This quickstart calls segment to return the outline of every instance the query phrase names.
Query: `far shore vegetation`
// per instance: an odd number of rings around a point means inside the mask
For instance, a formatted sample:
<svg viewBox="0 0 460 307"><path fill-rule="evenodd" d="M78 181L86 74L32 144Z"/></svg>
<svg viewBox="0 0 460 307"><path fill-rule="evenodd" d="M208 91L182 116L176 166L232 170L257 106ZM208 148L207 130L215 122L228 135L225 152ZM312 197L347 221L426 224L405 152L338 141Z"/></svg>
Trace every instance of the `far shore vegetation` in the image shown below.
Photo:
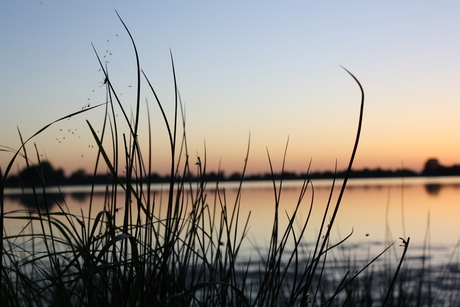
<svg viewBox="0 0 460 307"><path fill-rule="evenodd" d="M5 182L5 187L23 187L38 186L42 183L40 178L47 178L46 186L53 186L82 185L93 184L106 184L114 181L110 173L104 174L88 174L82 169L73 172L70 176L66 176L64 170L54 168L50 162L42 161L41 166L33 166L22 170L16 175L11 175ZM408 169L386 170L380 168L372 169L351 170L348 178L389 178L406 177L429 176L460 176L460 165L446 166L440 164L438 159L430 158L426 162L422 171L420 172ZM282 173L246 174L244 180L247 181L280 180L278 179L289 180L322 179L344 178L346 175L346 170L335 172L330 171L306 173L299 173L286 171ZM223 170L219 172L210 172L204 175L204 181L211 182L239 181L242 179L240 173L236 172L227 176ZM169 175L162 176L157 173L153 173L148 180L152 183L167 183L171 179ZM198 180L191 173L187 179L194 181ZM118 179L122 182L126 182L126 177L118 175Z"/></svg>

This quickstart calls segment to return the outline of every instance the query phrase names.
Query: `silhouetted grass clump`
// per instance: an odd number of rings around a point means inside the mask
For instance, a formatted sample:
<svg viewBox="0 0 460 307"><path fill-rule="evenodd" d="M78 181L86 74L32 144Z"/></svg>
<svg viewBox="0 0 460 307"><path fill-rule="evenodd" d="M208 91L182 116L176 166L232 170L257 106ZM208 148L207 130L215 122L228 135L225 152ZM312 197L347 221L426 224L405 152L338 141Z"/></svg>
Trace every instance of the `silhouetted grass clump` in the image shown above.
<svg viewBox="0 0 460 307"><path fill-rule="evenodd" d="M373 305L393 305L413 299L403 286L401 268L410 239L402 239L402 253L383 270L373 266L390 246L367 263L342 263L332 253L352 234L332 245L330 235L338 214L360 138L364 103L364 92L358 80L349 72L359 87L362 96L356 139L343 183L339 189L337 202L331 199L336 189L334 180L314 245L305 244L311 211L314 204L314 192L310 199L303 199L308 190L315 192L307 170L295 209L292 213L284 213L279 199L283 189L283 178L275 177L269 153L268 158L273 184L274 200L272 230L267 250L254 251L251 259L240 260L239 254L250 223L250 216L241 215L241 196L248 156L239 177L239 185L235 198L230 200L220 185L207 186L206 155L193 162L189 161L183 109L177 87L174 64L171 56L175 92L174 111L170 119L147 76L142 70L133 38L125 25L132 42L137 65L137 95L135 112L129 117L96 51L106 83L108 102L68 115L46 126L21 144L1 176L1 219L3 247L1 251L1 306L247 306ZM106 108L100 135L95 131L94 124L86 122L99 149L93 176L101 167L108 170L110 182L106 184L104 210L93 210L92 191L88 212L72 213L63 202L48 192L45 163L41 163L40 154L28 152L26 144L56 122L101 107ZM162 198L151 189L154 158L150 133L148 147L141 150L138 140L142 77L155 100L165 124L169 142L170 166L167 196ZM16 158L23 158L30 173L35 209L4 212L4 183ZM27 223L19 233L9 234L4 227L4 219L18 219ZM304 220L298 216L301 209L308 213ZM56 213L49 210L51 203L59 208ZM287 226L280 228L281 219L287 219ZM123 114L121 121L115 115L117 111ZM31 166L32 155L39 162ZM121 133L126 126L128 133Z"/></svg>

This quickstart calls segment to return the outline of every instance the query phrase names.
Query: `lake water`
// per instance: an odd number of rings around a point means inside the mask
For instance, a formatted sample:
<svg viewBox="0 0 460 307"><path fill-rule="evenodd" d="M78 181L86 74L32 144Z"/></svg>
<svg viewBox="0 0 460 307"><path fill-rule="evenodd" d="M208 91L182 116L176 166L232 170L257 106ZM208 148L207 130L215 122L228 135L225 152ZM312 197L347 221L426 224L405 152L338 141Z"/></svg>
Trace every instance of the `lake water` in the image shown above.
<svg viewBox="0 0 460 307"><path fill-rule="evenodd" d="M392 242L397 241L394 248L396 253L401 253L399 237L411 238L408 257L417 258L424 253L423 249L424 243L428 244L431 262L436 265L448 262L451 257L456 255L456 246L460 237L460 177L440 177L420 178L362 179L349 180L341 205L337 219L332 230L331 244L337 242L352 232L351 237L343 244L343 248L347 249L357 258L371 258L376 255ZM241 200L241 216L245 218L251 211L250 229L241 253L243 259L255 254L255 250L267 247L269 241L274 213L274 202L273 182L244 182ZM300 221L304 220L309 210L313 191L314 195L312 214L306 231L306 244L315 242L330 192L332 180L313 180L313 189L309 189L303 200L300 211ZM302 181L284 181L280 201L281 230L287 223L286 214L292 213L298 201ZM88 187L66 187L61 189L64 194L65 201L72 212L80 214L81 210L87 213L89 200ZM27 197L17 195L18 190L10 189L6 191L5 206L6 212L26 207ZM228 207L235 202L237 183L219 183L219 188L225 189ZM105 196L101 193L96 193L93 199L93 212L101 211ZM6 233L18 232L22 226L19 221L5 220ZM341 181L337 181L331 205L335 205ZM157 194L161 194L166 185L154 185ZM209 182L208 187L211 196L214 185ZM99 187L101 192L105 187Z"/></svg>

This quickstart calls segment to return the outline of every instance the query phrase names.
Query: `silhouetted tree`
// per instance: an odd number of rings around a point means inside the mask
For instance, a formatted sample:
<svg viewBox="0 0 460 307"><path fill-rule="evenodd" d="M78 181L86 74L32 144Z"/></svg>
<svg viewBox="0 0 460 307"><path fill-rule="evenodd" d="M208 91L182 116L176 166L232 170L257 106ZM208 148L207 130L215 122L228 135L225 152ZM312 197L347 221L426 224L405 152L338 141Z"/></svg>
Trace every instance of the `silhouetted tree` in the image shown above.
<svg viewBox="0 0 460 307"><path fill-rule="evenodd" d="M438 171L440 170L441 166L437 158L429 158L425 163L423 173L425 175L433 174Z"/></svg>
<svg viewBox="0 0 460 307"><path fill-rule="evenodd" d="M460 175L460 167L459 165L455 165L448 167L441 165L437 159L433 158L427 160L425 164L424 169L422 173L422 175L427 176L456 176Z"/></svg>
<svg viewBox="0 0 460 307"><path fill-rule="evenodd" d="M47 186L51 186L60 185L66 184L66 178L62 169L55 170L52 166L48 161L43 161L38 165L33 165L28 168L23 169L18 175L19 179L23 186L32 186L32 184L36 186L40 186L43 184Z"/></svg>
<svg viewBox="0 0 460 307"><path fill-rule="evenodd" d="M71 174L71 175L69 179L69 184L74 185L76 185L88 183L90 182L90 179L83 169L80 169Z"/></svg>
<svg viewBox="0 0 460 307"><path fill-rule="evenodd" d="M237 172L234 173L228 177L228 180L231 181L240 181L241 179L241 174Z"/></svg>

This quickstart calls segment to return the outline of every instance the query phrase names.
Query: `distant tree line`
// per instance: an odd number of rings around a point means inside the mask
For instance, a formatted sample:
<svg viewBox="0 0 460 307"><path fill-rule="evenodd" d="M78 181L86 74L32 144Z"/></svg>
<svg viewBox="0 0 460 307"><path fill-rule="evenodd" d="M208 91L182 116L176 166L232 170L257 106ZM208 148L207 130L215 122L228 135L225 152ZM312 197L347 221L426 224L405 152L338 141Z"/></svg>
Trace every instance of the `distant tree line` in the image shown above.
<svg viewBox="0 0 460 307"><path fill-rule="evenodd" d="M422 173L423 176L456 176L460 175L460 165L454 165L449 167L441 165L438 160L439 159L431 158L429 159L428 159L424 166Z"/></svg>
<svg viewBox="0 0 460 307"><path fill-rule="evenodd" d="M32 165L23 169L16 175L10 175L5 182L5 186L14 187L27 187L34 186L39 187L43 185L50 186L76 185L87 184L93 182L103 184L110 182L112 176L98 174L94 179L92 175L87 174L84 170L77 170L68 177L65 176L64 172L61 168L55 169L48 161L43 161L38 165Z"/></svg>
<svg viewBox="0 0 460 307"><path fill-rule="evenodd" d="M38 187L44 184L48 186L81 185L94 184L108 184L114 181L111 174L88 174L82 169L76 171L67 177L62 169L55 169L48 161L44 161L39 165L34 165L23 169L16 175L9 176L5 182L5 186L10 187L29 187L33 185ZM460 165L456 165L448 167L440 164L436 158L431 158L426 161L422 172L417 172L408 169L394 170L372 169L352 170L350 174L350 178L378 178L401 177L430 176L460 176ZM249 181L280 179L290 180L291 179L303 179L307 178L316 179L342 178L346 175L346 171L340 171L336 173L329 171L324 172L304 173L300 174L293 172L285 172L282 174L273 174L269 173L261 174L245 175L244 180ZM224 172L211 172L204 175L202 179L206 181L237 181L241 180L241 173L236 173L226 176ZM169 182L170 176L162 176L155 173L150 175L150 178L145 178L145 181L149 180L152 183L156 183ZM194 180L200 180L192 175L186 179ZM125 177L121 176L118 180L125 181Z"/></svg>

